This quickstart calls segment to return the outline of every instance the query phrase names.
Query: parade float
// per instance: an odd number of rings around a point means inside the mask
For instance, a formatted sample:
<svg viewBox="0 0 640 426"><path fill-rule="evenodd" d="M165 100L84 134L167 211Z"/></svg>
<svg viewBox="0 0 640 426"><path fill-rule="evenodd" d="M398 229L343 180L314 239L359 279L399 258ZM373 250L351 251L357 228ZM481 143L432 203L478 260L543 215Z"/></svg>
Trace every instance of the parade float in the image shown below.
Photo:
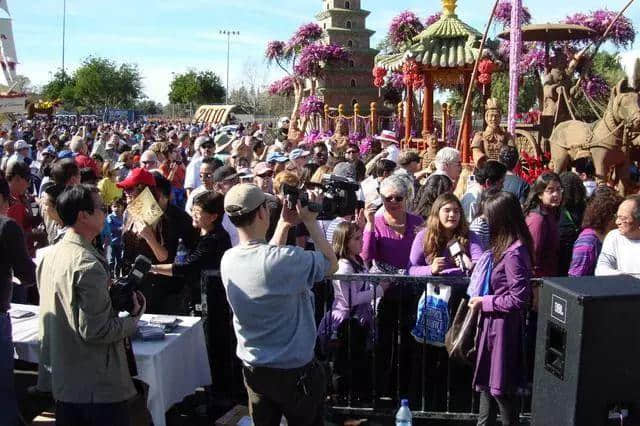
<svg viewBox="0 0 640 426"><path fill-rule="evenodd" d="M25 112L27 101L27 95L21 91L22 88L17 87L16 76L16 66L18 62L16 51L11 18L0 18L0 65L9 89L0 93L0 114L19 114ZM10 16L10 13L6 2L0 2L0 8Z"/></svg>

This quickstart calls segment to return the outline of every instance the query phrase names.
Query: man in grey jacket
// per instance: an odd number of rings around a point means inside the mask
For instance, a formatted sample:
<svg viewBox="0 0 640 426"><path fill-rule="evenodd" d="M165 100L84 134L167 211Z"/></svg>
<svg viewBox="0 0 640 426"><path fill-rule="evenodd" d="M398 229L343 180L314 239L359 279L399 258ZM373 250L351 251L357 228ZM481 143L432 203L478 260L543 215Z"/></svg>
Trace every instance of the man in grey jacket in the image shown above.
<svg viewBox="0 0 640 426"><path fill-rule="evenodd" d="M129 425L127 402L137 394L130 375L123 339L135 333L137 323L145 309L146 301L140 293L133 293L133 308L128 317L120 318L112 306L108 291L108 268L105 260L90 243L100 232L104 224L105 207L96 188L85 184L68 187L58 198L56 208L67 230L63 239L48 251L37 268L37 279L40 295L40 336L41 344L38 389L52 392L56 405L56 425Z"/></svg>

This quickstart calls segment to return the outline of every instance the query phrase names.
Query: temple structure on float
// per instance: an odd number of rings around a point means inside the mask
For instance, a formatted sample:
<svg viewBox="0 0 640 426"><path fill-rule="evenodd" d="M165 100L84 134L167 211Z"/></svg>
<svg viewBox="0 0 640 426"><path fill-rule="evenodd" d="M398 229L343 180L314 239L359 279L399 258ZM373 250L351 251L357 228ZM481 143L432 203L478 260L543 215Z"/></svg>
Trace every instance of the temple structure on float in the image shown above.
<svg viewBox="0 0 640 426"><path fill-rule="evenodd" d="M344 104L345 110L351 111L354 104L358 103L363 111L368 110L370 103L378 101L378 91L374 86L371 71L374 65L374 59L378 52L370 46L371 36L376 32L366 28L366 19L370 12L361 8L361 0L322 0L323 10L315 16L324 31L324 42L338 44L351 52L351 58L344 67L328 69L325 76L318 84L318 94L324 98L325 104L335 107L340 104Z"/></svg>

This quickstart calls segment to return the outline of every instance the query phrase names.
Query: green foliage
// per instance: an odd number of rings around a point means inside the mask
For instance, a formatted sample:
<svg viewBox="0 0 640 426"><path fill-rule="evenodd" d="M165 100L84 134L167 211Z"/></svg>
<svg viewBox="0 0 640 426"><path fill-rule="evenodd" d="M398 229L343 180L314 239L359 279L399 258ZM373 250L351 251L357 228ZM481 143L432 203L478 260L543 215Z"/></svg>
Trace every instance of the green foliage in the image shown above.
<svg viewBox="0 0 640 426"><path fill-rule="evenodd" d="M604 51L601 51L596 54L592 61L592 72L603 77L611 87L618 83L621 79L625 77L625 74L620 64L618 56Z"/></svg>
<svg viewBox="0 0 640 426"><path fill-rule="evenodd" d="M138 102L135 106L135 110L140 112L143 114L148 115L163 114L163 105L147 99L148 100L143 100Z"/></svg>
<svg viewBox="0 0 640 426"><path fill-rule="evenodd" d="M522 79L519 92L517 110L521 113L526 112L533 108L538 106L539 97L542 90L539 76L536 72L532 72L525 75ZM491 95L499 100L503 114L506 114L508 109L509 85L509 77L508 72L500 72L492 74Z"/></svg>
<svg viewBox="0 0 640 426"><path fill-rule="evenodd" d="M108 59L96 57L88 57L83 61L81 66L70 76L61 70L55 73L52 79L42 89L42 95L44 99L49 100L61 99L66 109L74 109L80 111L94 111L106 108L133 108L137 100L143 96L141 77L137 65L124 63L119 65Z"/></svg>
<svg viewBox="0 0 640 426"><path fill-rule="evenodd" d="M197 73L193 70L180 74L176 74L170 84L170 88L169 99L171 103L196 104L203 104L220 103L224 101L225 95L225 89L222 84L220 79L213 71L204 71Z"/></svg>

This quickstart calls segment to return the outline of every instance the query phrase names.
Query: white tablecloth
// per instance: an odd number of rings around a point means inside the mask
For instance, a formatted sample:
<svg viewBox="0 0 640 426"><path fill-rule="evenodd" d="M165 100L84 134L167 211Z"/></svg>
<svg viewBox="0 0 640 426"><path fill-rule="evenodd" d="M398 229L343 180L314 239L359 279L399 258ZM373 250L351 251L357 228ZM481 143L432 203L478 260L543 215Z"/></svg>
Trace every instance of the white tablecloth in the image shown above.
<svg viewBox="0 0 640 426"><path fill-rule="evenodd" d="M197 387L210 385L212 382L201 318L195 317L178 317L181 321L180 326L172 333L167 334L165 340L153 342L133 341L133 348L138 370L138 378L150 386L147 404L155 426L166 426L165 413L174 404L183 400L185 396L192 394ZM15 358L34 363L39 363L39 345L38 336L39 318L37 314L29 318L18 319L12 318L12 333L15 350ZM11 304L12 310L30 311L39 314L39 306ZM153 316L145 314L142 319L147 321Z"/></svg>

